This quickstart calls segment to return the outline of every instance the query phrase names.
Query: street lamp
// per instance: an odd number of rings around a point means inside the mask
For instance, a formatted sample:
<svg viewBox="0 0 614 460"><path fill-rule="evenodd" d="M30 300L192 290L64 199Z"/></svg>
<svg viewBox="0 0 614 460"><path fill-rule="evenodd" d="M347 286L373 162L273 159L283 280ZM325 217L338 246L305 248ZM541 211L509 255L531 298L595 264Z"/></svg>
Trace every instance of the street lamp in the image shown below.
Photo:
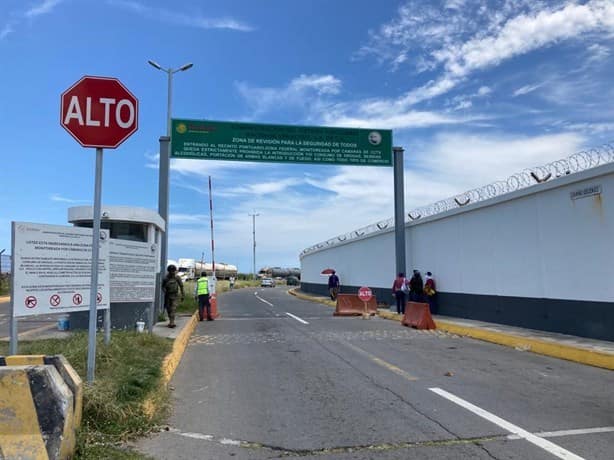
<svg viewBox="0 0 614 460"><path fill-rule="evenodd" d="M162 71L166 73L168 77L167 107L167 136L170 136L171 132L171 114L172 92L172 78L173 74L181 71L185 71L193 67L193 63L188 63L183 65L176 69L169 68L167 69L164 68L156 62L152 60L148 60L148 63L155 68Z"/></svg>
<svg viewBox="0 0 614 460"><path fill-rule="evenodd" d="M165 223L165 230L161 238L160 245L160 277L164 276L166 266L168 249L168 231L169 225L168 221L169 207L169 193L170 147L163 152L161 147L159 159L159 179L158 210L159 214ZM168 78L167 105L167 136L166 145L169 145L171 133L172 82L172 78L173 74L190 69L194 65L191 63L187 63L176 69L169 68L165 69L156 62L148 59L148 63L153 67L166 73ZM159 279L156 291L156 297L161 307L161 284Z"/></svg>

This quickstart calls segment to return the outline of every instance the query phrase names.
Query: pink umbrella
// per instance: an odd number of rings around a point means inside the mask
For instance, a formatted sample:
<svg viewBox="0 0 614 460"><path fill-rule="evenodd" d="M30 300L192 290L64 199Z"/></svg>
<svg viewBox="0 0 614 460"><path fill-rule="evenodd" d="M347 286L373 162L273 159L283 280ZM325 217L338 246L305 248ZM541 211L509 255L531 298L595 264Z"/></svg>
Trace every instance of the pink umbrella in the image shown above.
<svg viewBox="0 0 614 460"><path fill-rule="evenodd" d="M326 276L333 274L335 271L335 270L331 268L327 268L323 270L322 269L321 275Z"/></svg>

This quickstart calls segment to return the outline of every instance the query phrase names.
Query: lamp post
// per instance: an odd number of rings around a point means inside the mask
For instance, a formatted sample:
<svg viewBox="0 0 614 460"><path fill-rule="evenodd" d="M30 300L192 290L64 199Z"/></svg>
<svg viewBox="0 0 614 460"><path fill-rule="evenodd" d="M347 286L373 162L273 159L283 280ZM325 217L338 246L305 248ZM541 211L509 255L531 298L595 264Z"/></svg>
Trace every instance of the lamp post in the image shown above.
<svg viewBox="0 0 614 460"><path fill-rule="evenodd" d="M255 209L253 214L247 214L252 217L253 223L253 279L256 280L256 247L255 226L255 218L260 215L255 212Z"/></svg>
<svg viewBox="0 0 614 460"><path fill-rule="evenodd" d="M166 144L166 149L161 148L159 158L159 177L158 212L165 223L165 231L161 237L160 246L160 277L164 276L166 267L168 248L168 234L169 224L168 220L169 208L169 186L170 152L171 120L172 96L172 78L173 74L190 69L194 65L191 63L187 63L176 69L169 68L165 69L156 62L148 59L148 63L155 68L166 73L168 78L167 103L167 137L166 142L160 142L161 147ZM158 278L156 293L157 304L161 306L161 282Z"/></svg>

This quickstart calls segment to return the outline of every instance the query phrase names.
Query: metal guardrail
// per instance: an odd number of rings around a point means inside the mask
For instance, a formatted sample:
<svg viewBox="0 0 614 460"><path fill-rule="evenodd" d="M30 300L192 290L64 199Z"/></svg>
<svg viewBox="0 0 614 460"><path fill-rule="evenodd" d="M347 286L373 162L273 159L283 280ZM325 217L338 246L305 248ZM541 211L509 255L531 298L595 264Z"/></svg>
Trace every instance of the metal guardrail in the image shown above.
<svg viewBox="0 0 614 460"><path fill-rule="evenodd" d="M607 143L599 147L575 153L565 158L540 166L534 167L512 175L507 180L494 182L462 193L413 210L407 213L405 223L410 222L462 207L471 203L475 203L490 199L557 178L614 162L614 143ZM300 254L300 258L309 253L320 249L337 245L350 240L389 229L394 227L394 217L371 224L361 228L332 238L304 249Z"/></svg>

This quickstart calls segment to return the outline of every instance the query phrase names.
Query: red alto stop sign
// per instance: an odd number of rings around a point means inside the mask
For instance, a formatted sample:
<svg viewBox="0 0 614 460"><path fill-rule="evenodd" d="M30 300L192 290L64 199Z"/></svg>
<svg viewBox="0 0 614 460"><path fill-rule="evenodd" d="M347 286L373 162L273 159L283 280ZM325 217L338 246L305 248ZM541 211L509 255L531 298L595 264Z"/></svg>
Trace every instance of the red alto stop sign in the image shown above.
<svg viewBox="0 0 614 460"><path fill-rule="evenodd" d="M372 299L372 292L370 288L368 287L364 287L364 286L358 289L358 296L362 301L367 302Z"/></svg>
<svg viewBox="0 0 614 460"><path fill-rule="evenodd" d="M83 147L109 148L116 148L138 129L138 100L117 78L84 76L61 95L60 123Z"/></svg>

